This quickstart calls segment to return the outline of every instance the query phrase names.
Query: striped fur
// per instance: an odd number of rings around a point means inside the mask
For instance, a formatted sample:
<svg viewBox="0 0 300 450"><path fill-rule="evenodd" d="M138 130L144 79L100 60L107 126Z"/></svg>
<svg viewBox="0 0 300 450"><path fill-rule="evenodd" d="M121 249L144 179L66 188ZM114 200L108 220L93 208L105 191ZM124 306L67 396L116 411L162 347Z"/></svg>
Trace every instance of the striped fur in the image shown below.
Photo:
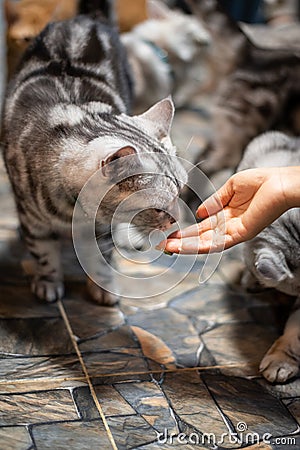
<svg viewBox="0 0 300 450"><path fill-rule="evenodd" d="M300 92L299 88L300 60L299 55L294 55L289 52L255 50L251 48L252 52L242 67L233 72L220 86L217 97L216 107L213 116L213 135L211 145L207 151L207 158L201 167L208 176L225 168L235 169L239 162L248 143L255 137L262 132L274 129L288 130L297 136L300 130L299 115L299 102Z"/></svg>
<svg viewBox="0 0 300 450"><path fill-rule="evenodd" d="M175 159L166 158L175 151L168 134L175 110L170 99L162 101L140 116L130 116L132 90L127 61L116 31L106 20L82 15L71 20L49 24L26 51L18 73L10 83L5 102L3 128L4 155L15 196L23 233L29 249L37 262L37 272L33 282L33 291L41 298L52 301L63 296L63 279L59 255L59 237L64 233L70 234L73 209L79 193L87 180L103 165L111 186L109 194L104 198L97 216L97 226L110 244L109 225L116 208L125 197L146 187L160 188L160 194L143 194L149 209L136 217L137 224L145 233L154 228L163 228L170 225L171 219L168 212L178 196L180 188L186 177L185 171ZM131 166L125 154L135 155L142 172L149 168L154 176L141 175L128 178ZM89 283L91 295L99 302L110 304L115 300L109 293L98 288L97 284ZM101 282L101 267L92 275ZM110 160L115 160L115 173L109 170ZM121 176L125 180L115 185L117 176ZM107 252L106 259L111 260L111 252ZM106 272L105 279L110 278Z"/></svg>
<svg viewBox="0 0 300 450"><path fill-rule="evenodd" d="M257 286L257 282L264 287L273 288L297 298L294 309L285 327L284 333L275 343L263 359L260 368L264 376L271 382L282 382L294 376L298 373L300 362L300 207L288 211L256 237L244 244L244 258L248 270L244 275L243 284L250 288ZM246 150L238 170L259 167L300 166L300 139L291 138L282 133L276 132L269 132L253 140Z"/></svg>

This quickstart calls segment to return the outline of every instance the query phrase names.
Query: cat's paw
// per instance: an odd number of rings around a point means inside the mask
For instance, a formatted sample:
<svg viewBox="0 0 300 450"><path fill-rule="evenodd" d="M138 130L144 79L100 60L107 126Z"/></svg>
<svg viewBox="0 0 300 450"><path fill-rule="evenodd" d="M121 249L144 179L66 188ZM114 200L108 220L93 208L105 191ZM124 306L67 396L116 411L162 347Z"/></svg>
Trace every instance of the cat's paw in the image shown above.
<svg viewBox="0 0 300 450"><path fill-rule="evenodd" d="M92 300L100 305L105 306L113 306L118 302L119 298L118 296L110 292L103 289L92 281L93 280L88 279L87 284L87 289L89 296Z"/></svg>
<svg viewBox="0 0 300 450"><path fill-rule="evenodd" d="M60 280L51 280L41 277L35 277L32 282L31 286L33 294L37 296L39 299L44 300L48 302L54 302L63 298L64 294L64 283Z"/></svg>
<svg viewBox="0 0 300 450"><path fill-rule="evenodd" d="M297 375L299 371L299 364L300 354L299 358L293 357L290 351L288 343L283 341L285 340L281 336L274 344L261 361L259 369L262 374L269 382L274 383L282 383L293 377Z"/></svg>

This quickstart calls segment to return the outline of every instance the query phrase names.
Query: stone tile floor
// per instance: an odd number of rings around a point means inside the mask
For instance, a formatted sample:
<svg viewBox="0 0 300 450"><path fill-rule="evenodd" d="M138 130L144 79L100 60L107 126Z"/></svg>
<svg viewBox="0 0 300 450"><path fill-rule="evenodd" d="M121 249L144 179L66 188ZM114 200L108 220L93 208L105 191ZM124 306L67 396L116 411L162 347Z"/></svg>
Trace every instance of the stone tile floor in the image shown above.
<svg viewBox="0 0 300 450"><path fill-rule="evenodd" d="M43 304L30 294L28 279L30 261L18 235L18 223L5 170L1 161L0 171L0 450L120 449L228 449L279 450L300 448L300 378L281 385L270 385L258 375L258 364L263 355L280 332L288 307L286 300L270 291L251 295L243 291L237 283L241 258L239 248L226 252L217 266L217 257L170 257L153 252L149 254L135 253L130 258L118 257L119 271L129 277L121 282L121 291L126 292L117 307L100 307L89 302L85 297L83 273L71 251L67 247L64 252L67 292L66 299L56 304ZM207 117L197 111L178 112L175 123L174 138L180 148L186 148L193 136L189 151L194 154L206 137ZM203 268L212 277L199 285L199 274ZM152 276L154 283L142 284ZM157 289L161 294L150 297Z"/></svg>

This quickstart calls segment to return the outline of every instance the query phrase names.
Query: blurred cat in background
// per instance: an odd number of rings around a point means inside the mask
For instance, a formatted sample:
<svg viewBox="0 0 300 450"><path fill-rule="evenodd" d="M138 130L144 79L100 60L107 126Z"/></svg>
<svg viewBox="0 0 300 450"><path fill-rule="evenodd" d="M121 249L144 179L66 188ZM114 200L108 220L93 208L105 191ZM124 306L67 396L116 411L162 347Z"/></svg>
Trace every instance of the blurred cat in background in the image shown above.
<svg viewBox="0 0 300 450"><path fill-rule="evenodd" d="M5 0L4 5L7 27L7 65L8 79L12 75L25 50L34 37L36 37L40 32L49 22L67 19L73 17L77 11L77 0L23 0L19 1Z"/></svg>
<svg viewBox="0 0 300 450"><path fill-rule="evenodd" d="M281 217L251 240L243 244L246 269L243 276L242 283L246 288L253 289L259 285L266 288L272 288L296 298L293 311L286 324L283 335L276 341L264 357L260 365L260 370L266 379L272 382L284 382L298 373L300 362L300 262L299 258L300 252L300 208L294 208L284 213ZM247 148L238 170L261 167L300 166L300 139L289 137L281 132L268 132L254 139Z"/></svg>
<svg viewBox="0 0 300 450"><path fill-rule="evenodd" d="M211 87L215 92L213 100L211 140L205 151L202 149L196 162L204 160L200 168L210 177L225 169L235 170L241 159L247 144L260 133L273 129L279 129L296 135L300 134L300 89L299 85L300 65L300 28L299 21L286 27L269 27L265 25L243 25L235 23L221 8L216 0L192 0L194 13L203 19L212 37L212 43L208 57L212 69L210 73L212 81Z"/></svg>
<svg viewBox="0 0 300 450"><path fill-rule="evenodd" d="M192 15L188 15L178 10L172 10L161 2L152 0L148 2L149 19L139 24L128 33L123 34L121 39L126 49L133 74L134 82L135 106L137 111L143 110L153 102L172 94L176 106L180 107L186 104L199 89L206 78L206 74L203 63L211 38L202 21Z"/></svg>

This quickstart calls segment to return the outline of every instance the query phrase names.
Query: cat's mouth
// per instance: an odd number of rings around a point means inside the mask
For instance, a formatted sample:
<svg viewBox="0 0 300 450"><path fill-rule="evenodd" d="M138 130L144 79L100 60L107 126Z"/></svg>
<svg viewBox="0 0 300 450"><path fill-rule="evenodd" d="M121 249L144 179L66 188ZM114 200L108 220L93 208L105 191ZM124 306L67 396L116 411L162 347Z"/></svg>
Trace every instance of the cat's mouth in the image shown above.
<svg viewBox="0 0 300 450"><path fill-rule="evenodd" d="M167 230L178 221L179 217L179 213L178 208L168 208L168 211L161 209L155 208L151 208L143 211L138 212L133 218L132 223L142 231L143 229L146 234L154 230L158 230L163 231Z"/></svg>

